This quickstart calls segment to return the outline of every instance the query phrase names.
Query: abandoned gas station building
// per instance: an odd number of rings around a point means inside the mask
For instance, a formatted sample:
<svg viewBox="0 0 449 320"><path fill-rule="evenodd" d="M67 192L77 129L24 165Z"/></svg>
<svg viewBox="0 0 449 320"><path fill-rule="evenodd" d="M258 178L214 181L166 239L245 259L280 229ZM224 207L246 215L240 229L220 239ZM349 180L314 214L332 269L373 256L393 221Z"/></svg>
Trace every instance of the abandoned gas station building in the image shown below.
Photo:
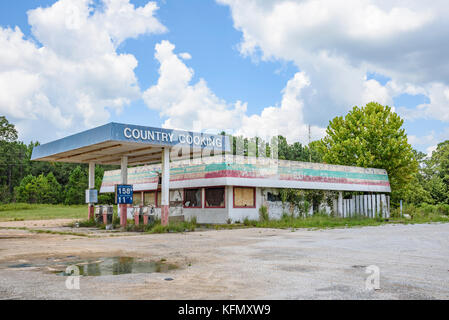
<svg viewBox="0 0 449 320"><path fill-rule="evenodd" d="M279 190L284 188L337 191L337 195L331 205L322 202L319 209L328 213L334 212L338 216L348 217L356 214L371 217L380 216L389 217L390 211L389 193L391 192L387 172L382 169L375 169L281 160L274 159L237 156L231 154L229 137L225 136L114 123L104 125L33 148L32 160L56 162L89 163L89 189L94 189L94 180L95 164L119 164L121 169L105 172L100 192L113 192L116 184L132 184L134 193L134 205L148 207L148 214L159 216L163 224L167 224L169 216L181 216L185 219L196 217L198 223L222 223L241 221L246 218L258 219L260 206L267 206L270 218L279 218L285 209L285 204L279 199ZM125 225L130 213L128 206L120 204L119 208L121 224ZM93 206L95 201L87 199L89 203L89 217L93 217ZM347 196L343 198L343 191L350 192Z"/></svg>
<svg viewBox="0 0 449 320"><path fill-rule="evenodd" d="M385 217L389 217L389 182L385 170L369 169L292 161L256 158L228 155L221 155L199 159L170 162L170 192L169 196L170 216L183 216L186 220L195 217L199 223L220 223L233 222L259 218L259 209L262 205L267 207L270 218L276 219L281 217L283 212L298 214L297 208L281 201L279 190L283 188L304 189L313 189L358 192L346 199L336 197L331 205L323 201L318 208L310 207L309 215L315 209L329 214L333 212L345 217L361 214L374 217L376 214ZM150 206L154 215L160 216L160 203L161 193L158 182L161 170L160 165L147 165L128 169L128 183L133 185L134 193L134 206ZM120 170L105 172L100 192L114 192L114 186L120 182Z"/></svg>

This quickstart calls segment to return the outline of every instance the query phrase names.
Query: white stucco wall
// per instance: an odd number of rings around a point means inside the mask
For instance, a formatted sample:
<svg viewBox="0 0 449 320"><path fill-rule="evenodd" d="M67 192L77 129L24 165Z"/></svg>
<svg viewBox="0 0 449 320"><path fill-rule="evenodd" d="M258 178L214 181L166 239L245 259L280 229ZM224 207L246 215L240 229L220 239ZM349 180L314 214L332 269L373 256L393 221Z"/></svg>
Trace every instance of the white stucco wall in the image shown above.
<svg viewBox="0 0 449 320"><path fill-rule="evenodd" d="M295 216L299 214L296 208L292 207L287 202L283 208L282 201L268 201L268 192L275 194L279 194L279 189L275 188L256 188L256 208L234 208L233 193L233 186L225 186L225 208L204 208L205 198L205 192L203 187L202 196L203 208L184 208L182 204L184 193L184 189L170 190L170 216L179 216L183 215L186 221L190 220L192 217L196 217L198 223L211 224L227 224L229 219L233 223L238 222L242 222L247 218L251 220L259 220L259 210L262 205L267 206L270 219L281 219L283 212L291 215L292 209ZM346 204L345 208L348 216L350 215L351 208L357 206L364 207L363 203L358 203L355 199L345 199ZM385 209L383 215L388 217L389 213L387 211L389 198L380 196L378 198L383 200ZM332 209L325 203L321 203L319 209L324 211L329 215ZM154 214L160 218L161 208L154 208ZM337 209L337 200L335 199L332 206L335 213ZM312 206L309 211L309 215L313 214ZM130 211L128 218L132 218ZM369 201L367 205L372 205ZM360 199L364 198L362 195Z"/></svg>
<svg viewBox="0 0 449 320"><path fill-rule="evenodd" d="M251 220L259 220L259 208L263 203L263 199L261 191L261 188L256 188L256 208L234 208L233 199L233 187L229 185L229 191L228 193L230 198L228 202L229 213L229 217L232 222L243 222L247 218Z"/></svg>
<svg viewBox="0 0 449 320"><path fill-rule="evenodd" d="M184 219L187 221L191 219L192 217L196 216L197 220L197 223L212 224L223 224L227 223L228 216L228 212L227 208L183 208Z"/></svg>

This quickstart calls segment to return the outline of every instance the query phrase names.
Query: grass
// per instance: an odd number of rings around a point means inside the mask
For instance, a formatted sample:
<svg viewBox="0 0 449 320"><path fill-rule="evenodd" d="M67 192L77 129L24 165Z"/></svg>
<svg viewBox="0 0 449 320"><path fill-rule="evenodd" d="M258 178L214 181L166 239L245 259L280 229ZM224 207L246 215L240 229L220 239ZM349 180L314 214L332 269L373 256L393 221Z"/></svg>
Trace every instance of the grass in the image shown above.
<svg viewBox="0 0 449 320"><path fill-rule="evenodd" d="M406 219L406 221L417 223L434 222L442 222L449 219L449 205L445 204L432 205L423 203L419 206L411 205L404 205L402 214L410 216L410 219ZM400 209L396 208L391 211L391 215L392 219L405 219L400 214Z"/></svg>
<svg viewBox="0 0 449 320"><path fill-rule="evenodd" d="M34 229L24 228L28 231L36 233L54 234L61 235L69 235L85 237L90 237L92 236L83 233L71 232L58 231L48 230Z"/></svg>
<svg viewBox="0 0 449 320"><path fill-rule="evenodd" d="M403 213L409 215L410 219L400 216L398 209L393 209L391 213L391 217L388 221L384 219L373 219L361 217L342 218L338 217L333 217L323 214L318 214L306 218L296 217L285 215L279 220L270 220L265 209L260 210L260 220L253 220L245 219L243 223L216 225L201 225L202 227L219 229L229 229L253 227L260 228L278 228L282 229L291 228L331 228L365 226L375 226L385 224L397 223L408 224L438 222L449 222L449 205L430 205L424 204L420 206L407 205L403 209ZM87 212L87 205L81 205L70 206L58 205L28 204L18 203L0 205L0 221L12 221L58 219L63 218L81 219L86 218ZM135 232L160 233L194 231L199 225L194 217L191 221L172 223L168 226L162 226L159 220L154 221L148 225L134 225L133 221L128 221L126 231ZM95 221L83 220L78 222L80 227L96 227L101 229L105 229L105 225L96 223ZM119 220L115 214L114 225L114 229L120 228ZM70 226L74 227L74 222Z"/></svg>
<svg viewBox="0 0 449 320"><path fill-rule="evenodd" d="M196 219L192 219L192 221L188 221L182 222L171 223L167 226L162 226L160 220L156 220L146 225L141 224L135 225L133 220L128 220L127 225L125 230L128 232L143 232L152 234L161 233L169 233L193 231L195 230L197 226ZM101 229L105 229L106 226L102 223L98 223L93 220L87 220L87 219L78 222L79 227L95 227ZM120 223L120 218L115 217L112 224L115 230L121 228ZM75 223L71 223L67 226L71 227L75 227Z"/></svg>
<svg viewBox="0 0 449 320"><path fill-rule="evenodd" d="M289 215L284 215L280 220L271 220L264 217L258 220L244 219L243 223L220 225L212 225L208 227L218 230L225 229L248 228L262 228L285 229L293 228L294 229L306 228L313 229L335 228L364 226L377 226L383 224L389 223L388 221L381 219L371 219L360 217L344 218L336 217L332 217L325 215L316 214L316 215L305 218L299 217L292 217Z"/></svg>
<svg viewBox="0 0 449 320"><path fill-rule="evenodd" d="M187 222L177 222L179 223L174 223L170 224L167 226L163 226L160 224L156 224L146 232L154 234L157 233L180 232L192 231L196 231L195 230L197 226L195 223Z"/></svg>
<svg viewBox="0 0 449 320"><path fill-rule="evenodd" d="M13 221L36 220L59 219L81 219L86 217L88 209L86 205L73 205L69 206L63 205L35 204L17 203L13 203L9 204L4 204L0 205L0 221Z"/></svg>
<svg viewBox="0 0 449 320"><path fill-rule="evenodd" d="M370 219L362 217L354 217L348 218L332 217L325 215L316 214L316 215L305 218L299 217L292 217L288 215L284 215L280 220L268 220L266 219L257 221L245 219L242 223L247 227L270 228L282 229L291 228L319 228L317 229L326 228L351 227L360 226L377 226L386 223L386 221L379 219Z"/></svg>
<svg viewBox="0 0 449 320"><path fill-rule="evenodd" d="M216 225L208 226L218 230L223 229L248 228L248 227L259 228L263 228L286 229L290 228L297 229L303 228L314 229L337 228L342 228L368 226L377 226L387 224L414 224L438 222L449 222L449 215L441 214L441 210L432 210L419 208L411 215L411 219L407 219L403 217L393 216L389 219L378 218L374 219L359 216L346 218L336 217L332 217L325 214L317 214L305 218L299 217L292 217L286 214L280 220L270 220L262 213L259 220L244 219L243 223L222 225Z"/></svg>

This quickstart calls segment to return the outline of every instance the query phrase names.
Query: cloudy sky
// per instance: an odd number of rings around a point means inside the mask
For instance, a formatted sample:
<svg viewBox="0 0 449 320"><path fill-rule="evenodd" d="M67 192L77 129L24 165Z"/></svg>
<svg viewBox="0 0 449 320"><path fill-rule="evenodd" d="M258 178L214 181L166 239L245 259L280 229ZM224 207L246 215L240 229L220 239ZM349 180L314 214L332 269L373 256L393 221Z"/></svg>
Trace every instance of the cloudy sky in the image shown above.
<svg viewBox="0 0 449 320"><path fill-rule="evenodd" d="M159 1L137 0L2 0L0 4L0 115L4 115L17 126L22 140L45 142L112 121L153 126L197 130L222 131L249 136L280 133L292 141L307 143L309 124L313 140L321 137L328 123L333 117L344 114L354 106L373 101L389 105L405 119L404 126L409 136L409 141L418 151L431 152L436 144L449 138L449 19L447 1L389 0L172 0Z"/></svg>

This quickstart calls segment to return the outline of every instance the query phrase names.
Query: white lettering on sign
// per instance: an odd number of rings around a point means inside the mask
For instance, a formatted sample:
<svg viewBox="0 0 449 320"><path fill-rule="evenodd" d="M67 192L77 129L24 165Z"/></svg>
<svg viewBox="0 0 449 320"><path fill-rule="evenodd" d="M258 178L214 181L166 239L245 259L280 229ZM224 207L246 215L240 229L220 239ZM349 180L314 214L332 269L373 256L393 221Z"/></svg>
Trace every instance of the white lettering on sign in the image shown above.
<svg viewBox="0 0 449 320"><path fill-rule="evenodd" d="M202 146L222 147L222 137L217 137L203 136L203 137L196 135L192 137L191 135L180 134L176 137L178 141L174 141L175 137L174 133L170 133L158 131L138 129L133 129L126 127L123 132L126 139L144 140L165 142L174 143L172 142L183 144Z"/></svg>
<svg viewBox="0 0 449 320"><path fill-rule="evenodd" d="M186 142L185 136L183 135L179 135L178 139L181 144L185 144Z"/></svg>
<svg viewBox="0 0 449 320"><path fill-rule="evenodd" d="M130 137L131 139L131 130L130 128L126 128L125 127L124 132L125 137L129 139Z"/></svg>

